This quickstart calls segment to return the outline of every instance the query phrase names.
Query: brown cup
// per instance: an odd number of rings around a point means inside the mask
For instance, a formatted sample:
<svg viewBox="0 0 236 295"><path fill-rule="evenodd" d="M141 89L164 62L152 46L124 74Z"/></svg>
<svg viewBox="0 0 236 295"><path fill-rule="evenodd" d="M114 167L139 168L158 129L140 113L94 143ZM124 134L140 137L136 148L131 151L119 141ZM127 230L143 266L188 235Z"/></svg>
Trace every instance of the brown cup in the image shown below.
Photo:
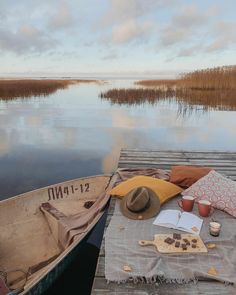
<svg viewBox="0 0 236 295"><path fill-rule="evenodd" d="M192 211L194 204L194 197L190 196L183 196L181 200L178 201L178 203L179 207L185 211L190 212Z"/></svg>
<svg viewBox="0 0 236 295"><path fill-rule="evenodd" d="M211 208L211 203L207 200L200 200L198 203L198 207L199 215L203 217L207 217L212 214L213 210L212 206Z"/></svg>

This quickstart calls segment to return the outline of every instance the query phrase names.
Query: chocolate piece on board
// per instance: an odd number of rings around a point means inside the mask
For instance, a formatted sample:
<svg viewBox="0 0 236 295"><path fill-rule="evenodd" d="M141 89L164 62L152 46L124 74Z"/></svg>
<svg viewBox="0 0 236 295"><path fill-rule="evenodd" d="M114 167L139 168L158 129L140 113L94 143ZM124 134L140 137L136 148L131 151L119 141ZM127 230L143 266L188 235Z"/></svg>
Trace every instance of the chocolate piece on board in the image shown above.
<svg viewBox="0 0 236 295"><path fill-rule="evenodd" d="M178 241L175 242L175 247L178 248L180 247L180 242Z"/></svg>
<svg viewBox="0 0 236 295"><path fill-rule="evenodd" d="M193 245L192 243L192 248L196 248L196 243L194 243Z"/></svg>
<svg viewBox="0 0 236 295"><path fill-rule="evenodd" d="M181 238L181 234L175 233L173 233L173 239L175 239L180 240Z"/></svg>
<svg viewBox="0 0 236 295"><path fill-rule="evenodd" d="M174 239L171 239L170 244L172 244L176 241Z"/></svg>
<svg viewBox="0 0 236 295"><path fill-rule="evenodd" d="M183 244L182 243L182 248L183 250L187 250L187 246Z"/></svg>
<svg viewBox="0 0 236 295"><path fill-rule="evenodd" d="M193 244L194 243L197 243L197 239L192 239Z"/></svg>
<svg viewBox="0 0 236 295"><path fill-rule="evenodd" d="M168 244L172 244L175 240L169 237L168 237L163 241Z"/></svg>
<svg viewBox="0 0 236 295"><path fill-rule="evenodd" d="M189 240L185 238L182 240L186 243L190 241Z"/></svg>
<svg viewBox="0 0 236 295"><path fill-rule="evenodd" d="M171 240L170 236L169 238L168 236L164 241L165 243L170 244Z"/></svg>

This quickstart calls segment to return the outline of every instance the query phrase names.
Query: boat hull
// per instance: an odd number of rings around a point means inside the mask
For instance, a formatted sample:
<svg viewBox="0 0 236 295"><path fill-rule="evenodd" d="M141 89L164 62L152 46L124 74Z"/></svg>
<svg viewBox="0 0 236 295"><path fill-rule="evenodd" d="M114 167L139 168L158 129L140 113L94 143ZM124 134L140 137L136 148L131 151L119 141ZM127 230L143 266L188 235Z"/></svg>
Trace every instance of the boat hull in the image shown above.
<svg viewBox="0 0 236 295"><path fill-rule="evenodd" d="M84 237L84 238L69 254L52 269L35 285L26 293L22 293L24 294L33 295L40 295L47 291L64 271L69 267L73 261L79 254L80 250L84 247L86 247L87 236Z"/></svg>

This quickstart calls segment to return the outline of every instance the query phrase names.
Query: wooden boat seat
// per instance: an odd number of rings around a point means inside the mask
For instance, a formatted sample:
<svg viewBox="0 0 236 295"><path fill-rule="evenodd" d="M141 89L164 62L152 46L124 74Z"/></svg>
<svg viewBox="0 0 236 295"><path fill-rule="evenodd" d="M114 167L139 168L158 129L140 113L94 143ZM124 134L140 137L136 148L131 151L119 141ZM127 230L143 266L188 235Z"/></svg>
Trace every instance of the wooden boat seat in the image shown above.
<svg viewBox="0 0 236 295"><path fill-rule="evenodd" d="M61 218L66 217L66 215L56 208L51 204L48 202L41 204L40 209L43 213L48 223L50 229L52 233L54 239L60 248L60 244L58 238L58 223L59 223Z"/></svg>
<svg viewBox="0 0 236 295"><path fill-rule="evenodd" d="M66 217L66 215L53 206L48 202L44 203L42 203L40 209L44 212L46 211L47 212L57 219L58 220L63 217Z"/></svg>

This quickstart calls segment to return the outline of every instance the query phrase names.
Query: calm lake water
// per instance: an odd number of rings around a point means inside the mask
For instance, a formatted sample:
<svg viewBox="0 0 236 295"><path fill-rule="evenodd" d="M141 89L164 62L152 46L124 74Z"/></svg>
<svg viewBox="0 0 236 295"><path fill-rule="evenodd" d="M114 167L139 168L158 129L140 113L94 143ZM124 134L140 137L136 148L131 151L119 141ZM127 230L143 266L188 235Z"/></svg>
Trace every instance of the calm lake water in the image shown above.
<svg viewBox="0 0 236 295"><path fill-rule="evenodd" d="M111 80L104 84L85 84L73 85L66 89L44 97L35 97L5 101L0 100L0 199L6 198L47 185L79 177L112 172L116 169L121 148L139 148L169 150L213 150L236 151L236 112L209 110L206 106L198 105L189 107L185 102L181 104L173 99L162 100L152 104L145 102L141 104L114 104L99 97L100 92L116 87L134 87L132 80ZM87 242L71 266L57 281L48 292L48 294L67 294L77 292L77 294L89 294L96 265L98 249ZM101 235L103 223L99 223L92 233L96 237Z"/></svg>
<svg viewBox="0 0 236 295"><path fill-rule="evenodd" d="M18 99L6 102L0 100L0 200L20 193L51 184L78 177L113 172L116 168L121 148L140 148L168 150L219 150L236 151L236 111L224 111L206 110L205 106L198 105L186 110L186 105L181 105L173 100L163 100L152 104L146 103L130 105L126 104L121 105L112 103L99 97L100 92L116 87L134 87L133 80L111 80L103 84L85 84L73 85L64 90L59 90L55 93L44 97L34 97L23 99Z"/></svg>

